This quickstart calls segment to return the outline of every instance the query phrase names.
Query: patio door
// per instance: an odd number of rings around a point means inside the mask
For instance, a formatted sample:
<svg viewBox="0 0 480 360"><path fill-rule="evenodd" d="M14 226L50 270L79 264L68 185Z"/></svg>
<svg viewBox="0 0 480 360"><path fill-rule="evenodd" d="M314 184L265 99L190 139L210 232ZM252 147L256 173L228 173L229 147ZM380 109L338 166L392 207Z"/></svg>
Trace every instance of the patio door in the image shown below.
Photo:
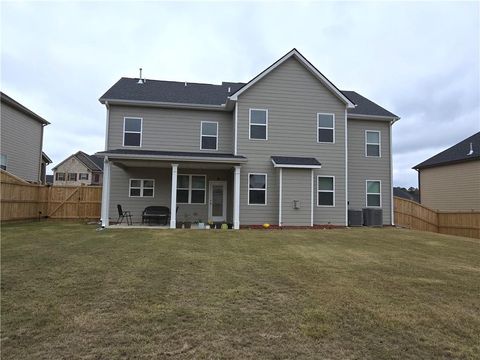
<svg viewBox="0 0 480 360"><path fill-rule="evenodd" d="M226 222L227 194L227 181L209 181L209 197L208 212L209 220L216 222Z"/></svg>

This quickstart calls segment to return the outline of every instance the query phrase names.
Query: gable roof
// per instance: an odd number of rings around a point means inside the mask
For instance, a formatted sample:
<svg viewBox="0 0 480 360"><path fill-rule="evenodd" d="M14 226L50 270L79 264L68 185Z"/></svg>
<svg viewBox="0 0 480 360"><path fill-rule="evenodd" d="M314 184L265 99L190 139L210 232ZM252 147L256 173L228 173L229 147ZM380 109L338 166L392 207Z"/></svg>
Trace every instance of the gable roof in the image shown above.
<svg viewBox="0 0 480 360"><path fill-rule="evenodd" d="M366 118L382 120L398 120L399 117L354 91L347 91L338 89L295 49L294 49L247 83L237 82L223 82L219 85L215 84L182 82L146 79L142 81L138 78L131 78L123 77L118 81L98 99L102 103L153 106L208 109L217 110L233 110L233 103L239 95L289 58L294 57L332 91L344 101L354 105L347 109L350 118Z"/></svg>
<svg viewBox="0 0 480 360"><path fill-rule="evenodd" d="M12 107L28 116L44 125L46 125L50 124L49 122L32 111L21 104L4 93L0 91L0 96L1 102L2 102L11 106Z"/></svg>
<svg viewBox="0 0 480 360"><path fill-rule="evenodd" d="M309 71L329 90L343 102L347 105L347 108L354 108L355 104L332 83L302 55L299 51L294 48L289 52L270 66L255 77L229 97L229 98L233 100L237 100L240 95L260 80L269 74L269 73L282 64L287 60L293 57L294 58Z"/></svg>
<svg viewBox="0 0 480 360"><path fill-rule="evenodd" d="M103 171L103 164L104 164L102 156L93 155L89 155L83 152L84 151L79 151L76 153L71 155L54 167L52 170L56 170L59 166L66 162L70 158L74 157L79 161L85 165L89 170L94 171Z"/></svg>
<svg viewBox="0 0 480 360"><path fill-rule="evenodd" d="M413 169L420 169L437 166L457 163L475 160L480 160L480 132L477 133L467 138L447 149L420 163L414 166Z"/></svg>

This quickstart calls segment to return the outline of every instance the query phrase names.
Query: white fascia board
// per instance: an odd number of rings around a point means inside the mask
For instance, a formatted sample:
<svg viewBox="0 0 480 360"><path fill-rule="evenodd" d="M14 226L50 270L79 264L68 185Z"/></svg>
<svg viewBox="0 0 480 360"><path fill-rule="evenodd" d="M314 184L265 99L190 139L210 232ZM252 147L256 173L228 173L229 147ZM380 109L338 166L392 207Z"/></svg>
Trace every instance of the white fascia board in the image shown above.
<svg viewBox="0 0 480 360"><path fill-rule="evenodd" d="M206 110L230 111L225 104L219 105L205 105L201 104L181 103L162 102L152 101L131 100L113 99L102 99L98 100L103 104L107 101L109 105L124 105L145 106L152 107L175 108L182 108L189 109Z"/></svg>
<svg viewBox="0 0 480 360"><path fill-rule="evenodd" d="M274 166L274 168L289 168L306 169L320 169L321 167L321 165L293 165L281 164L277 164L273 159L271 160Z"/></svg>
<svg viewBox="0 0 480 360"><path fill-rule="evenodd" d="M247 159L241 158L237 159L217 157L213 158L207 157L197 157L179 156L157 155L145 155L123 154L107 153L103 153L102 156L108 156L112 161L113 159L120 160L147 160L170 161L178 161L199 162L222 163L233 163L231 164L239 163L243 163L247 162Z"/></svg>
<svg viewBox="0 0 480 360"><path fill-rule="evenodd" d="M374 120L394 122L398 121L401 118L397 117L393 117L383 116L374 115L358 114L349 114L347 115L348 119L357 119Z"/></svg>
<svg viewBox="0 0 480 360"><path fill-rule="evenodd" d="M269 74L269 73L282 64L291 57L293 56L315 76L319 80L332 92L346 104L348 108L354 108L356 105L352 102L339 90L319 71L297 50L293 49L281 58L264 70L236 92L229 97L230 100L237 101L239 96L260 80Z"/></svg>

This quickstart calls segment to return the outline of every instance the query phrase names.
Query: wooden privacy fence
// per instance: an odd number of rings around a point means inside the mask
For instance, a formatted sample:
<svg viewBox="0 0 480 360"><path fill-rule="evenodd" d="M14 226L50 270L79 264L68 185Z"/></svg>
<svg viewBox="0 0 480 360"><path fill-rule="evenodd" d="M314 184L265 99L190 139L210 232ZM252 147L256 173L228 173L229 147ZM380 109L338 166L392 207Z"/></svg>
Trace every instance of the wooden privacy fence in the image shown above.
<svg viewBox="0 0 480 360"><path fill-rule="evenodd" d="M394 217L396 225L405 227L410 229L435 232L446 234L476 238L480 238L480 211L458 211L454 212L448 211L439 211L433 210L415 202L397 197L394 197Z"/></svg>
<svg viewBox="0 0 480 360"><path fill-rule="evenodd" d="M35 219L48 217L54 219L100 219L101 197L102 188L99 186L81 186L77 187L65 186L50 186L31 184L9 173L2 170L0 173L0 198L1 208L0 221Z"/></svg>

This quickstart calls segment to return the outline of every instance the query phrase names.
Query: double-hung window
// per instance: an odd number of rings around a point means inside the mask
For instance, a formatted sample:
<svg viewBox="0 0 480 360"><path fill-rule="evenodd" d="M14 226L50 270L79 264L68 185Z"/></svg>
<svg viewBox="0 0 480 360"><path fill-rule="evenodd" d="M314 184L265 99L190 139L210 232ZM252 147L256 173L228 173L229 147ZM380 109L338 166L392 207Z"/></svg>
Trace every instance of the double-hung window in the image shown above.
<svg viewBox="0 0 480 360"><path fill-rule="evenodd" d="M369 207L381 207L381 181L377 180L367 180L366 183L366 206Z"/></svg>
<svg viewBox="0 0 480 360"><path fill-rule="evenodd" d="M249 138L255 140L268 140L268 110L264 109L249 109Z"/></svg>
<svg viewBox="0 0 480 360"><path fill-rule="evenodd" d="M88 180L89 176L89 174L87 173L79 173L79 180Z"/></svg>
<svg viewBox="0 0 480 360"><path fill-rule="evenodd" d="M218 122L202 121L201 124L201 137L200 150L218 150Z"/></svg>
<svg viewBox="0 0 480 360"><path fill-rule="evenodd" d="M77 181L77 173L68 173L67 181Z"/></svg>
<svg viewBox="0 0 480 360"><path fill-rule="evenodd" d="M129 196L132 197L154 197L154 183L155 183L153 179L130 179L129 184Z"/></svg>
<svg viewBox="0 0 480 360"><path fill-rule="evenodd" d="M249 191L248 200L248 205L267 205L267 174L249 173L248 184Z"/></svg>
<svg viewBox="0 0 480 360"><path fill-rule="evenodd" d="M178 175L177 180L177 203L182 204L205 204L206 196L206 175Z"/></svg>
<svg viewBox="0 0 480 360"><path fill-rule="evenodd" d="M324 113L317 113L317 142L322 143L335 143L335 118L334 114Z"/></svg>
<svg viewBox="0 0 480 360"><path fill-rule="evenodd" d="M8 169L7 168L7 155L3 154L1 154L0 157L0 168L4 170Z"/></svg>
<svg viewBox="0 0 480 360"><path fill-rule="evenodd" d="M124 120L123 144L123 146L127 146L140 147L142 140L142 135L143 119L141 118L125 117Z"/></svg>
<svg viewBox="0 0 480 360"><path fill-rule="evenodd" d="M380 135L380 131L376 131L368 130L365 133L365 148L366 156L369 157L379 157L381 156L380 143L381 145Z"/></svg>
<svg viewBox="0 0 480 360"><path fill-rule="evenodd" d="M55 174L55 180L60 181L65 181L65 173L63 172L58 172L56 173Z"/></svg>
<svg viewBox="0 0 480 360"><path fill-rule="evenodd" d="M317 206L327 206L331 207L335 206L335 178L332 176L317 176Z"/></svg>

